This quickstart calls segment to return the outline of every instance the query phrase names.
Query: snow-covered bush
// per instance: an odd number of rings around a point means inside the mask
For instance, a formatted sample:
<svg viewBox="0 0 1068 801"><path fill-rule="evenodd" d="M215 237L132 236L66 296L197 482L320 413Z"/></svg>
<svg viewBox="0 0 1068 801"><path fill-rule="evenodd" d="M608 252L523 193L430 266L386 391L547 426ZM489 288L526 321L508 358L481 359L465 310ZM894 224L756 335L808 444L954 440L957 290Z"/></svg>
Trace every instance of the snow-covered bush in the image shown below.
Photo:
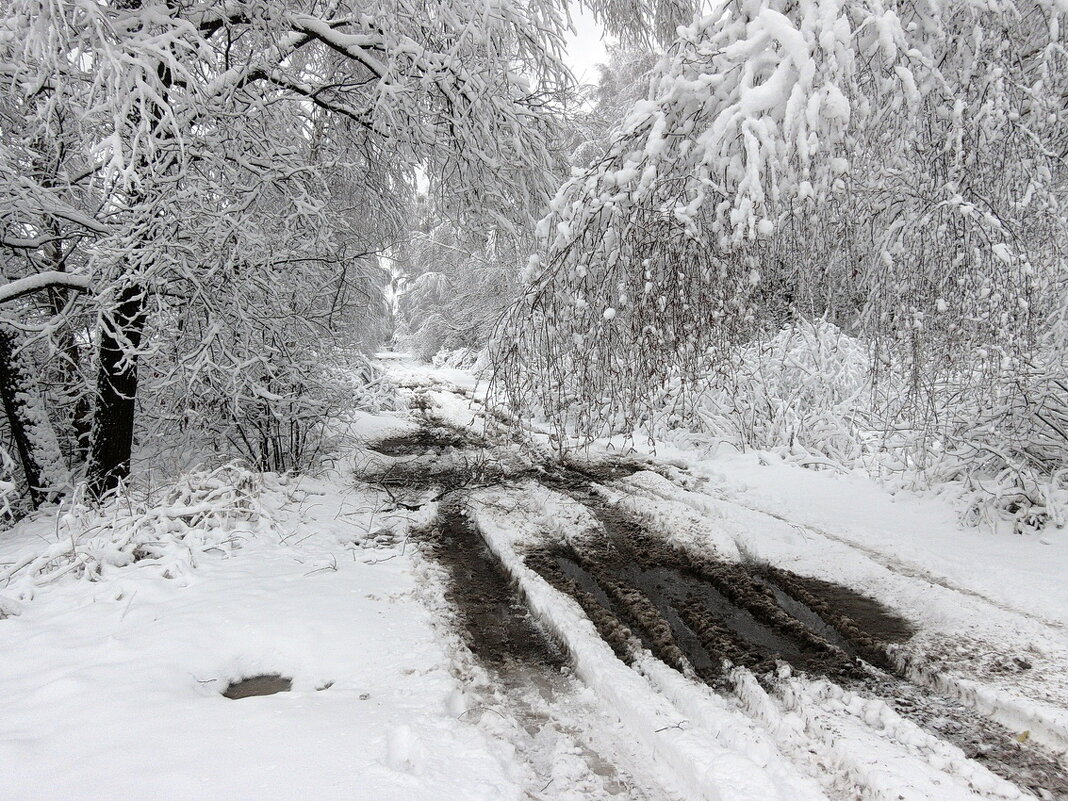
<svg viewBox="0 0 1068 801"><path fill-rule="evenodd" d="M463 369L478 369L485 363L485 351L470 348L459 348L449 351L442 351L435 355L432 361L435 366Z"/></svg>
<svg viewBox="0 0 1068 801"><path fill-rule="evenodd" d="M945 483L961 488L966 505L966 519L997 525L1006 520L1017 531L1053 525L1061 526L1068 522L1068 366L1064 352L1040 354L1046 358L1013 371L1012 376L996 384L997 394L990 397L987 405L969 408L947 401L944 412L951 416L937 444L936 454L929 458L925 477L934 485Z"/></svg>
<svg viewBox="0 0 1068 801"><path fill-rule="evenodd" d="M703 390L691 394L688 414L679 414L678 398L670 395L649 429L656 438L688 440L696 432L702 440L775 453L797 464L841 470L860 468L897 486L932 489L954 496L966 521L1021 531L1065 522L1068 509L1068 384L1063 354L1045 353L1045 358L979 394L965 391L973 376L967 374L928 390L931 413L918 422L901 416L907 406L910 375L886 370L877 375L871 368L871 347L826 321L800 322L785 327L773 337L741 345L709 375Z"/></svg>
<svg viewBox="0 0 1068 801"><path fill-rule="evenodd" d="M858 340L848 336L832 323L821 321L786 326L770 340L753 342L738 348L726 365L715 371L694 409L702 428L731 443L747 449L800 451L823 455L839 464L849 464L861 456L860 432L869 431L872 421L864 413L872 407L873 384L871 378L868 349Z"/></svg>
<svg viewBox="0 0 1068 801"><path fill-rule="evenodd" d="M267 347L258 358L244 360L240 370L209 370L192 376L188 384L171 386L148 410L153 434L143 446L177 469L188 463L191 452L194 461L240 458L259 469L272 472L314 472L324 460L333 456L344 433L348 413L354 409L377 412L396 408L395 388L382 368L366 356L359 347L323 347L319 349L278 351Z"/></svg>
<svg viewBox="0 0 1068 801"><path fill-rule="evenodd" d="M723 0L685 29L657 67L651 92L621 123L604 156L563 184L539 227L540 245L525 271L526 289L495 344L496 390L512 408L543 413L560 433L560 442L647 427L666 413L673 425L692 423L708 375L740 373L716 388L739 435L781 445L814 442L845 459L856 451L833 406L806 407L811 390L796 369L783 383L742 356L770 346L769 365L776 364L776 334L786 322L823 319L858 339L875 395L855 413L858 426L881 432L885 448L905 455L902 469L929 472L933 456L902 440L950 449L968 422L1024 420L1014 398L1043 353L1065 353L1068 211L1064 206L1068 55L1061 37L1068 9L1047 0L939 3L814 0ZM974 446L966 458L986 472L982 448ZM1066 465L1045 460L1045 476ZM1051 380L1064 374L1061 363L1048 368Z"/></svg>
<svg viewBox="0 0 1068 801"><path fill-rule="evenodd" d="M348 398L352 408L373 413L396 410L398 406L397 388L382 365L362 354L349 351L340 351L327 361L324 369L327 380L333 381Z"/></svg>
<svg viewBox="0 0 1068 801"><path fill-rule="evenodd" d="M274 479L234 462L217 468L182 474L163 488L154 490L126 488L102 504L92 502L81 493L64 501L56 520L55 540L43 547L37 541L21 558L0 568L0 594L8 601L24 602L32 599L38 588L65 578L93 581L106 571L135 564L150 568L164 578L176 578L189 572L207 550L228 553L240 548L243 540L272 530L275 512L282 500Z"/></svg>

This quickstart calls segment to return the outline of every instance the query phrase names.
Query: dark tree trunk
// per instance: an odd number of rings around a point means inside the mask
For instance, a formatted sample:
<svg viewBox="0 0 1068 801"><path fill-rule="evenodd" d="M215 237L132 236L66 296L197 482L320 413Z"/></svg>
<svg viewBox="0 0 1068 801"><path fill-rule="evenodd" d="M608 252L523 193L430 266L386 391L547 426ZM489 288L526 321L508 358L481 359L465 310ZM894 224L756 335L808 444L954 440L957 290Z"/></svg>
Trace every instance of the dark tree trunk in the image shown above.
<svg viewBox="0 0 1068 801"><path fill-rule="evenodd" d="M72 324L68 323L59 334L58 348L63 387L60 394L66 401L73 401L70 422L74 437L73 459L83 463L88 459L89 443L92 421L91 389L85 383L81 369L82 355ZM64 162L63 141L47 137L34 142L31 146L35 154L34 173L41 186L50 189L57 187L57 176ZM77 246L61 244L64 240L62 228L55 218L46 218L44 225L52 240L43 246L36 261L41 271L67 272L67 259ZM55 318L62 317L77 292L69 287L53 286L47 290L48 307Z"/></svg>
<svg viewBox="0 0 1068 801"><path fill-rule="evenodd" d="M92 417L91 392L84 382L81 369L82 353L76 339L72 325L68 324L60 335L58 346L58 351L60 356L59 367L62 372L62 389L60 393L67 403L73 401L69 419L74 441L71 455L76 462L85 463L88 457ZM71 290L63 288L54 288L49 291L49 307L55 317L62 315L71 296Z"/></svg>
<svg viewBox="0 0 1068 801"><path fill-rule="evenodd" d="M122 289L114 314L109 318L105 317L100 333L97 402L93 419L92 438L89 457L88 484L90 493L98 498L113 490L129 476L132 450L137 382L137 349L140 345L146 318L144 292L142 287L134 285Z"/></svg>
<svg viewBox="0 0 1068 801"><path fill-rule="evenodd" d="M43 418L44 410L41 404L32 372L19 355L19 334L9 326L0 324L0 394L16 448L25 476L32 508L36 509L53 495L48 466L59 463L60 453L47 452L48 439L43 438L45 430L50 431L49 422Z"/></svg>
<svg viewBox="0 0 1068 801"><path fill-rule="evenodd" d="M100 333L96 403L91 432L87 476L88 490L93 497L100 498L117 488L130 475L136 401L138 384L137 359L147 318L145 286L129 283L121 288L113 315L104 317ZM152 162L141 161L139 165L151 190L137 189L129 200L129 208L151 216L140 221L147 226L141 232L141 246L149 250L156 240L158 216L149 200L158 200L160 189L152 177L170 174L175 166L175 153L171 152ZM150 131L157 145L172 144L171 130L162 124L163 111L161 104L166 105L173 77L166 62L161 59L156 66L161 88L161 97L149 107ZM120 0L119 7L138 10L143 7L143 0ZM134 127L139 127L142 111L134 110L131 119ZM167 0L166 6L173 11L177 6L176 0Z"/></svg>

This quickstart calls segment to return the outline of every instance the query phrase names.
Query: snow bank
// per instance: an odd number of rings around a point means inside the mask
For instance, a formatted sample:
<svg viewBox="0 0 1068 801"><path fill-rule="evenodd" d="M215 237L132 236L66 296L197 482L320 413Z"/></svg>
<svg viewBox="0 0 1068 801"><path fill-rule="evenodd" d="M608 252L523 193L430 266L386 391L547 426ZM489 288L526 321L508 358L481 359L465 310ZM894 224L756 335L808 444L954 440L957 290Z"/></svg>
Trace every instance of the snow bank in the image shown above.
<svg viewBox="0 0 1068 801"><path fill-rule="evenodd" d="M236 462L218 468L180 475L170 486L156 492L127 491L111 497L99 508L80 495L64 503L56 513L54 534L43 543L35 538L0 573L0 593L19 602L32 599L39 588L66 578L96 581L112 570L143 562L160 575L172 579L194 569L200 556L210 550L228 552L271 525L270 509L284 503L284 489L277 477L253 472Z"/></svg>

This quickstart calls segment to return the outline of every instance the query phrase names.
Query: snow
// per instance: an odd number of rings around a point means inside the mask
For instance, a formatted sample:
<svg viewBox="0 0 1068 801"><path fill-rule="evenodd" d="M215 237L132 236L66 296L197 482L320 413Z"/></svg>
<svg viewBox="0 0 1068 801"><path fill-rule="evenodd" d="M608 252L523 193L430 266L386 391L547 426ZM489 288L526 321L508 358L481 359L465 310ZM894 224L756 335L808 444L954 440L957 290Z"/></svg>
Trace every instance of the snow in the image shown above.
<svg viewBox="0 0 1068 801"><path fill-rule="evenodd" d="M1000 260L1005 263L1011 264L1012 260L1012 253L1009 247L1004 243L996 243L991 248L992 253Z"/></svg>
<svg viewBox="0 0 1068 801"><path fill-rule="evenodd" d="M1068 587L1061 577L1068 573L1068 538L1056 530L1043 537L995 534L984 528L962 526L955 508L947 501L906 492L893 493L858 472L842 475L835 472L811 470L758 454L732 455L697 462L697 469L733 500L777 515L788 515L792 521L833 532L851 546L868 550L905 570L964 587L1011 609L1051 622L1058 627L1068 627Z"/></svg>
<svg viewBox="0 0 1068 801"><path fill-rule="evenodd" d="M416 364L403 353L378 355L412 412L354 415L352 452L322 478L249 477L233 466L180 478L171 489L157 486L150 505L69 511L59 519L39 512L0 539L0 797L41 799L190 798L447 799L806 801L861 797L878 801L1018 798L1021 792L955 747L901 716L886 702L786 668L771 685L738 667L729 674L730 691L712 691L644 652L631 667L618 660L580 608L525 565L523 551L534 543L578 541L599 525L582 503L533 481L511 481L466 495L467 508L539 620L567 649L572 666L548 679L521 671L505 677L483 667L462 642L446 600L444 569L419 554L407 535L436 511L433 502L416 511L398 510L351 471L388 457L365 450L368 441L416 429L419 414L492 437L495 428L484 412L485 389L469 371ZM913 679L1057 750L1068 750L1068 544L1056 532L1044 540L964 529L946 500L886 490L861 474L805 469L768 454L708 454L694 447L660 444L647 470L595 487L597 493L680 547L697 548L728 561L756 560L853 587L906 617L919 632L894 655ZM231 682L264 673L292 678L291 691L231 701L220 694ZM991 660L1023 655L1034 667L1025 673L998 673ZM502 443L501 458L530 460L531 453ZM612 442L598 442L591 452L608 455Z"/></svg>
<svg viewBox="0 0 1068 801"><path fill-rule="evenodd" d="M57 271L45 271L8 282L0 286L0 304L13 300L27 294L53 286L62 286L86 292L90 287L90 282L88 276L78 275Z"/></svg>
<svg viewBox="0 0 1068 801"><path fill-rule="evenodd" d="M198 554L193 568L166 579L150 560L104 570L96 581L67 579L42 589L0 624L0 685L0 795L6 798L73 799L158 798L365 799L520 799L522 794L499 743L453 713L452 698L459 689L435 626L440 615L427 601L411 547L362 548L361 541L370 531L399 522L385 516L381 497L342 484L301 479L284 504L280 495L273 525L258 527L228 547L212 547ZM220 694L230 681L266 672L293 678L292 692L230 701ZM7 562L53 535L43 517L2 540L0 561Z"/></svg>

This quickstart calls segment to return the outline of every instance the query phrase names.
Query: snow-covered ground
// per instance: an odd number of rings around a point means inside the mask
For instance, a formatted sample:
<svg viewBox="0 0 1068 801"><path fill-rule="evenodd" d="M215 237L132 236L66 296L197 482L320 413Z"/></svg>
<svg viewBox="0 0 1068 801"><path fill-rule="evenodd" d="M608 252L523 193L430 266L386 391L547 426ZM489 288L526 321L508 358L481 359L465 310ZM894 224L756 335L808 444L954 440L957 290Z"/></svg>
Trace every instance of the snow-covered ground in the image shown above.
<svg viewBox="0 0 1068 801"><path fill-rule="evenodd" d="M774 684L738 668L724 691L686 677L645 651L629 666L619 660L580 607L524 563L525 551L546 541L578 542L598 525L575 499L524 476L490 485L483 481L450 496L475 521L546 630L567 648L568 668L486 666L469 650L449 602L449 571L416 546L411 533L430 522L445 501L429 492L407 504L359 479L384 465L409 462L358 447L328 477L254 480L244 491L255 499L220 516L203 513L220 474L187 480L195 491L171 496L163 507L42 515L0 535L0 799L33 799L585 799L958 799L1031 797L880 699L782 667ZM597 484L598 495L670 542L730 562L764 563L847 586L881 602L915 626L917 634L894 653L915 688L1002 723L1004 735L1040 749L1068 771L1068 541L1059 530L1040 537L1001 536L959 526L951 508L939 501L885 490L864 477L806 470L756 455L712 456L661 446L650 468ZM420 413L493 439L470 373L388 358L389 370L409 400L411 411L356 420L357 438L368 441L415 429ZM290 692L232 700L221 695L230 682L266 673L292 679ZM502 443L498 452L521 462L522 451Z"/></svg>
<svg viewBox="0 0 1068 801"><path fill-rule="evenodd" d="M414 562L400 542L365 549L365 536L393 522L375 514L379 498L332 483L303 480L286 495L271 527L258 527L227 544L191 554L196 566L167 577L149 560L107 570L96 580L66 580L40 589L18 614L0 622L0 687L0 797L11 799L297 799L490 799L523 797L499 743L459 717L455 699L459 690ZM292 677L292 692L230 701L220 694L230 681L263 673ZM3 542L5 562L50 534L44 526L26 526Z"/></svg>

